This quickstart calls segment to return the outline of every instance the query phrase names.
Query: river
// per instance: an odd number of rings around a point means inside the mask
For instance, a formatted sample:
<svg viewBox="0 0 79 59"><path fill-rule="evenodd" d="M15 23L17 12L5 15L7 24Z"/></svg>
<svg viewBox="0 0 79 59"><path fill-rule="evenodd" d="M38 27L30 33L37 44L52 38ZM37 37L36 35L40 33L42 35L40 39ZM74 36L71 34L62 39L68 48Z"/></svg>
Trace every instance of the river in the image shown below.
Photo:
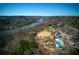
<svg viewBox="0 0 79 59"><path fill-rule="evenodd" d="M32 28L40 24L42 24L44 19L42 18L40 19L36 22L25 26L13 29L9 30L5 30L1 32L0 31L0 35L11 34L18 32L19 32L19 30L27 29L28 28Z"/></svg>

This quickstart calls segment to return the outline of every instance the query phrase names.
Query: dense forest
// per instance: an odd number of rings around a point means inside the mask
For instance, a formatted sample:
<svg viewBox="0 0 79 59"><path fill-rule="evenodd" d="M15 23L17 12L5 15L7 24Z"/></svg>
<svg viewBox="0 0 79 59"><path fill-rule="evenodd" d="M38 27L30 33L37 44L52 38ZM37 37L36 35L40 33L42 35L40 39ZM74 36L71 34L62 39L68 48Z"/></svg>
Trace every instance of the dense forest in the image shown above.
<svg viewBox="0 0 79 59"><path fill-rule="evenodd" d="M39 17L27 16L23 17L25 16L0 16L0 31L12 29L20 27L31 24L32 23L37 22L37 19L41 18Z"/></svg>

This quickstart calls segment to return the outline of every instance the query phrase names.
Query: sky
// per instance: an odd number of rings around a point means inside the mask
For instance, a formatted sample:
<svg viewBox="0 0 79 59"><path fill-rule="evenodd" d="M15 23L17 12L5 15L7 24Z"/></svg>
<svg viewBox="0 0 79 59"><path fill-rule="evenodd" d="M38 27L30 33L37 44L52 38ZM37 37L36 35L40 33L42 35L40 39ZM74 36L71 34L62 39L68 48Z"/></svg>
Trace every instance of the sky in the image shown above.
<svg viewBox="0 0 79 59"><path fill-rule="evenodd" d="M0 15L4 16L8 16L9 14L9 16L16 15L14 16L18 15L31 16L79 16L79 4L77 3L1 3L0 6Z"/></svg>

